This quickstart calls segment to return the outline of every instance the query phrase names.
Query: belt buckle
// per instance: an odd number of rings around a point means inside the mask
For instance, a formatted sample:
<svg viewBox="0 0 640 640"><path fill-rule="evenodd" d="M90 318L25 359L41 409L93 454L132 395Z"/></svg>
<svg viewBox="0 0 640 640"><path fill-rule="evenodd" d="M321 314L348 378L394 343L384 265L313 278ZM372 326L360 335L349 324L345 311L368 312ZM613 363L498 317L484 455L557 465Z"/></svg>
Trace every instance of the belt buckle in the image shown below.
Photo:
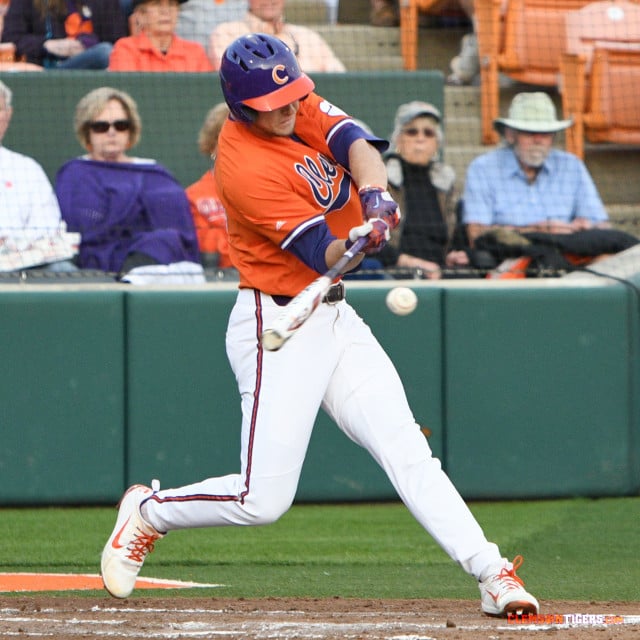
<svg viewBox="0 0 640 640"><path fill-rule="evenodd" d="M331 286L323 298L323 302L328 303L326 304L334 305L341 301L345 298L345 288L344 283L341 281Z"/></svg>

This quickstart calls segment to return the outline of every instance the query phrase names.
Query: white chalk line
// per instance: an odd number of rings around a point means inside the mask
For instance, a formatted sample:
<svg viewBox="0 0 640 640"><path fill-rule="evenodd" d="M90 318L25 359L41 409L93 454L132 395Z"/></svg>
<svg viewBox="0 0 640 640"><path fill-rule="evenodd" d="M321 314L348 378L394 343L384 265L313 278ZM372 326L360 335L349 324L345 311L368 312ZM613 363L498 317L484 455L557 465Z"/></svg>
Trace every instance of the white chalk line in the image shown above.
<svg viewBox="0 0 640 640"><path fill-rule="evenodd" d="M95 606L87 609L76 610L73 618L58 617L63 610L56 608L39 609L37 616L25 616L23 611L13 608L0 608L1 633L3 637L50 637L62 633L77 635L88 633L94 636L117 638L140 637L141 629L127 628L137 614L171 615L176 616L194 615L221 616L229 613L242 617L242 621L227 622L219 620L172 622L163 617L157 622L145 620L144 635L149 638L235 638L239 637L259 639L277 638L284 640L288 638L316 640L338 637L346 639L361 638L363 634L386 640L434 640L433 636L423 634L441 631L447 627L446 622L410 622L401 620L415 614L396 612L390 614L395 620L382 622L316 622L308 620L265 621L264 617L293 616L299 617L313 615L303 611L268 611L232 612L224 609L178 608L124 608ZM455 628L461 632L542 631L582 628L596 628L640 624L640 616L619 616L621 623L612 625L579 623L575 624L456 624ZM331 615L342 619L350 617L373 618L384 614L372 612L339 612ZM130 619L106 619L85 618L82 614L128 615ZM57 617L47 617L48 613ZM261 620L250 620L257 617Z"/></svg>

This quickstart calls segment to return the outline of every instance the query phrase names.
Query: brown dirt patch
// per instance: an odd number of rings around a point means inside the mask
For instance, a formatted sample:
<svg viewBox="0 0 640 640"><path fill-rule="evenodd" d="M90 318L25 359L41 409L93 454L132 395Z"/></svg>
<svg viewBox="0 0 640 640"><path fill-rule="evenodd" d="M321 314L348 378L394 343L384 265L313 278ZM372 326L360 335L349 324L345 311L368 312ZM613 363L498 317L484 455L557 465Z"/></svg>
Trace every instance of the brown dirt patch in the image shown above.
<svg viewBox="0 0 640 640"><path fill-rule="evenodd" d="M328 640L362 639L371 640L497 640L520 640L552 635L554 640L638 640L640 636L640 605L636 603L597 603L542 601L543 613L557 616L567 614L623 616L617 624L598 624L596 619L574 618L574 624L547 624L519 625L485 616L479 611L479 601L414 600L300 599L275 598L245 600L241 599L136 596L125 600L115 600L109 597L54 597L39 594L0 597L0 637L43 637L61 640L95 637L133 640L153 638L221 638L235 640L289 639Z"/></svg>

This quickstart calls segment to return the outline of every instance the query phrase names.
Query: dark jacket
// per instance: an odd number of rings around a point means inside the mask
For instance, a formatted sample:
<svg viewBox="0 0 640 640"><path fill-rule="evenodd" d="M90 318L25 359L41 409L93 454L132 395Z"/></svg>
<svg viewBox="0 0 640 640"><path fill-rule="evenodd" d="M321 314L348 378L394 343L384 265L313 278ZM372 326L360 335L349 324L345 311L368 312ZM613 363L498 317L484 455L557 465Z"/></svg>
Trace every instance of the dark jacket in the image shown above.
<svg viewBox="0 0 640 640"><path fill-rule="evenodd" d="M43 19L41 12L34 7L33 0L11 0L4 22L2 42L13 42L16 46L16 54L18 58L24 57L27 62L42 65L47 54L43 46L45 40L65 38L67 34L65 30L65 20L68 14L63 16L55 14L48 20ZM90 16L95 36L92 42L80 38L87 47L100 42L114 43L117 39L128 35L127 21L120 7L119 0L79 0L76 4L79 12L86 17Z"/></svg>
<svg viewBox="0 0 640 640"><path fill-rule="evenodd" d="M402 215L399 226L392 232L390 241L378 256L385 266L394 266L400 253L405 253L436 262L443 266L445 256L449 251L460 248L458 239L459 223L457 216L457 207L459 196L455 186L455 172L450 166L436 160L427 167L419 167L406 163L397 153L390 153L385 156L389 185L389 191L398 204ZM417 210L412 210L406 197L410 180L418 180L431 196L419 203L413 203Z"/></svg>

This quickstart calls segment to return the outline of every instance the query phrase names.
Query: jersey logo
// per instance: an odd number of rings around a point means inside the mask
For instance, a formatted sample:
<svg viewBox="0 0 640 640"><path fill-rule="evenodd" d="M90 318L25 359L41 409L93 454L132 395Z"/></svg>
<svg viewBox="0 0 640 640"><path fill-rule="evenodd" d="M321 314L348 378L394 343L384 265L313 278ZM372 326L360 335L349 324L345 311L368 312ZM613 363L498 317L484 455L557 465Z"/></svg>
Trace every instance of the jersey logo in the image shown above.
<svg viewBox="0 0 640 640"><path fill-rule="evenodd" d="M281 220L277 220L275 226L276 230L278 230L278 231L285 225L285 221Z"/></svg>
<svg viewBox="0 0 640 640"><path fill-rule="evenodd" d="M290 78L286 72L286 66L282 64L278 64L273 67L272 74L272 79L275 84L279 85L283 85L287 83Z"/></svg>
<svg viewBox="0 0 640 640"><path fill-rule="evenodd" d="M324 99L319 106L320 111L332 117L344 116L348 115L343 110Z"/></svg>
<svg viewBox="0 0 640 640"><path fill-rule="evenodd" d="M324 210L331 204L334 198L333 188L338 171L334 164L321 154L318 154L317 161L308 156L305 156L305 164L299 163L295 163L295 169L298 174L307 180L313 193L314 197Z"/></svg>

